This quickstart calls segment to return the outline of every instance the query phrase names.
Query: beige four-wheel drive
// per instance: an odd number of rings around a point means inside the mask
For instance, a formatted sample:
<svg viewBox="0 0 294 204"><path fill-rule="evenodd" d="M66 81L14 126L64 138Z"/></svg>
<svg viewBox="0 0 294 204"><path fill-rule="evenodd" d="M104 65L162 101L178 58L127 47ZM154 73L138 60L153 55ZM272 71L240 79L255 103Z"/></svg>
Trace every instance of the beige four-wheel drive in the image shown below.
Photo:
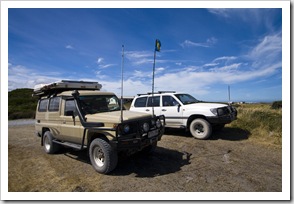
<svg viewBox="0 0 294 204"><path fill-rule="evenodd" d="M124 110L117 96L113 93L100 91L101 85L96 82L70 81L63 81L45 85L37 85L34 90L34 95L39 97L36 113L36 125L35 123L36 134L41 137L41 143L46 153L51 154L56 152L63 146L74 148L79 150L88 149L90 160L92 165L97 172L107 174L116 167L118 159L118 153L123 151L129 153L133 153L139 151L150 152L154 150L163 134L165 121L164 116L157 116Z"/></svg>

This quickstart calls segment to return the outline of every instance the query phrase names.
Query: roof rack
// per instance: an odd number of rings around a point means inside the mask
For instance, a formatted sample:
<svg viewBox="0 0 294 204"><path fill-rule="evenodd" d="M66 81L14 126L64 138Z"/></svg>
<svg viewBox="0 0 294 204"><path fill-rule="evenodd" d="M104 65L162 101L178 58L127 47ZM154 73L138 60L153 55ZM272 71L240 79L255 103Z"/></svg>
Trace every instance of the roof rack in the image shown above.
<svg viewBox="0 0 294 204"><path fill-rule="evenodd" d="M159 92L154 92L154 94L158 94L167 93L176 93L176 91L157 91ZM149 92L145 94L137 94L138 96L145 95L151 95L152 93L153 92Z"/></svg>
<svg viewBox="0 0 294 204"><path fill-rule="evenodd" d="M40 97L44 96L48 96L59 93L64 91L77 90L100 90L102 87L102 85L97 82L83 81L62 80L61 80L60 82L56 82L49 84L39 84L35 86L33 92L33 96L40 96Z"/></svg>

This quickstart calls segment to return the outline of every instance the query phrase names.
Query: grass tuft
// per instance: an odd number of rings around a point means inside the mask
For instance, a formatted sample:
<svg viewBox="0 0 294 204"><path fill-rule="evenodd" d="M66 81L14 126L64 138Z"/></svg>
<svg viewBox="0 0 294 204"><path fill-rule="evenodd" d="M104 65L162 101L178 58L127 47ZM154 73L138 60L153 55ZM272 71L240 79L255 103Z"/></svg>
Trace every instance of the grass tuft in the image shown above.
<svg viewBox="0 0 294 204"><path fill-rule="evenodd" d="M271 104L243 104L237 107L238 113L238 119L232 122L228 127L239 128L246 131L250 132L250 136L249 139L256 142L260 142L269 145L276 145L281 147L282 143L282 109L272 109Z"/></svg>

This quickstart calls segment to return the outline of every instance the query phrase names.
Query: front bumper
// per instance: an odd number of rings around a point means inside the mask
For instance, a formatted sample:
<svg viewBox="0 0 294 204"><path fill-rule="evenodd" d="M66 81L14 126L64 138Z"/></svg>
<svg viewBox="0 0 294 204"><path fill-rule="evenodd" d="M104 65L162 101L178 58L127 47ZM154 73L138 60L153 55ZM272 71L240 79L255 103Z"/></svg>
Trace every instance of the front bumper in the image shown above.
<svg viewBox="0 0 294 204"><path fill-rule="evenodd" d="M212 124L226 124L230 123L235 120L237 119L237 112L231 112L231 113L226 115L220 116L207 117L208 122Z"/></svg>
<svg viewBox="0 0 294 204"><path fill-rule="evenodd" d="M141 139L139 138L123 140L115 141L111 142L116 146L117 150L118 151L129 150L138 151L150 145L159 141L159 137L157 136L150 138L146 137Z"/></svg>

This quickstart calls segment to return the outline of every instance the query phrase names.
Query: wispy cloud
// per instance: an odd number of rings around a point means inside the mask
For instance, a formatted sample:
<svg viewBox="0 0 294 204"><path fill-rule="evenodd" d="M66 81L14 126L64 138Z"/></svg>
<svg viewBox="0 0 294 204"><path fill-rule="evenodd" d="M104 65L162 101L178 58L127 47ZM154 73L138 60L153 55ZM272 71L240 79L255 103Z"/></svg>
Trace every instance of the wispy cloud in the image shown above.
<svg viewBox="0 0 294 204"><path fill-rule="evenodd" d="M282 38L281 33L276 33L278 34L267 36L266 36L260 40L260 43L253 49L249 52L248 56L253 59L257 59L261 57L263 57L268 59L272 61L272 60L276 60L276 58L280 58L281 57L282 47Z"/></svg>
<svg viewBox="0 0 294 204"><path fill-rule="evenodd" d="M111 67L116 66L116 64L106 64L104 58L100 57L97 59L97 63L99 67L99 68L104 69Z"/></svg>
<svg viewBox="0 0 294 204"><path fill-rule="evenodd" d="M208 9L209 12L213 14L227 18L230 17L231 9L223 8L212 8Z"/></svg>
<svg viewBox="0 0 294 204"><path fill-rule="evenodd" d="M133 65L137 65L148 64L153 63L153 58L152 60L153 53L150 51L127 51L125 52L125 56Z"/></svg>
<svg viewBox="0 0 294 204"><path fill-rule="evenodd" d="M66 45L65 48L68 49L73 49L75 48L71 45Z"/></svg>
<svg viewBox="0 0 294 204"><path fill-rule="evenodd" d="M42 72L38 72L34 70L21 65L14 65L10 63L9 62L8 73L8 88L9 90L13 90L19 88L33 88L37 84L45 84L54 82L63 79L59 74L60 73L52 72L45 72L47 73Z"/></svg>
<svg viewBox="0 0 294 204"><path fill-rule="evenodd" d="M205 41L207 42L193 42L189 40L185 40L184 42L180 44L183 48L188 47L211 47L215 44L217 43L217 39L213 37L209 38Z"/></svg>
<svg viewBox="0 0 294 204"><path fill-rule="evenodd" d="M213 62L220 61L229 61L234 60L238 57L234 56L221 56L223 57L219 57L213 60Z"/></svg>

